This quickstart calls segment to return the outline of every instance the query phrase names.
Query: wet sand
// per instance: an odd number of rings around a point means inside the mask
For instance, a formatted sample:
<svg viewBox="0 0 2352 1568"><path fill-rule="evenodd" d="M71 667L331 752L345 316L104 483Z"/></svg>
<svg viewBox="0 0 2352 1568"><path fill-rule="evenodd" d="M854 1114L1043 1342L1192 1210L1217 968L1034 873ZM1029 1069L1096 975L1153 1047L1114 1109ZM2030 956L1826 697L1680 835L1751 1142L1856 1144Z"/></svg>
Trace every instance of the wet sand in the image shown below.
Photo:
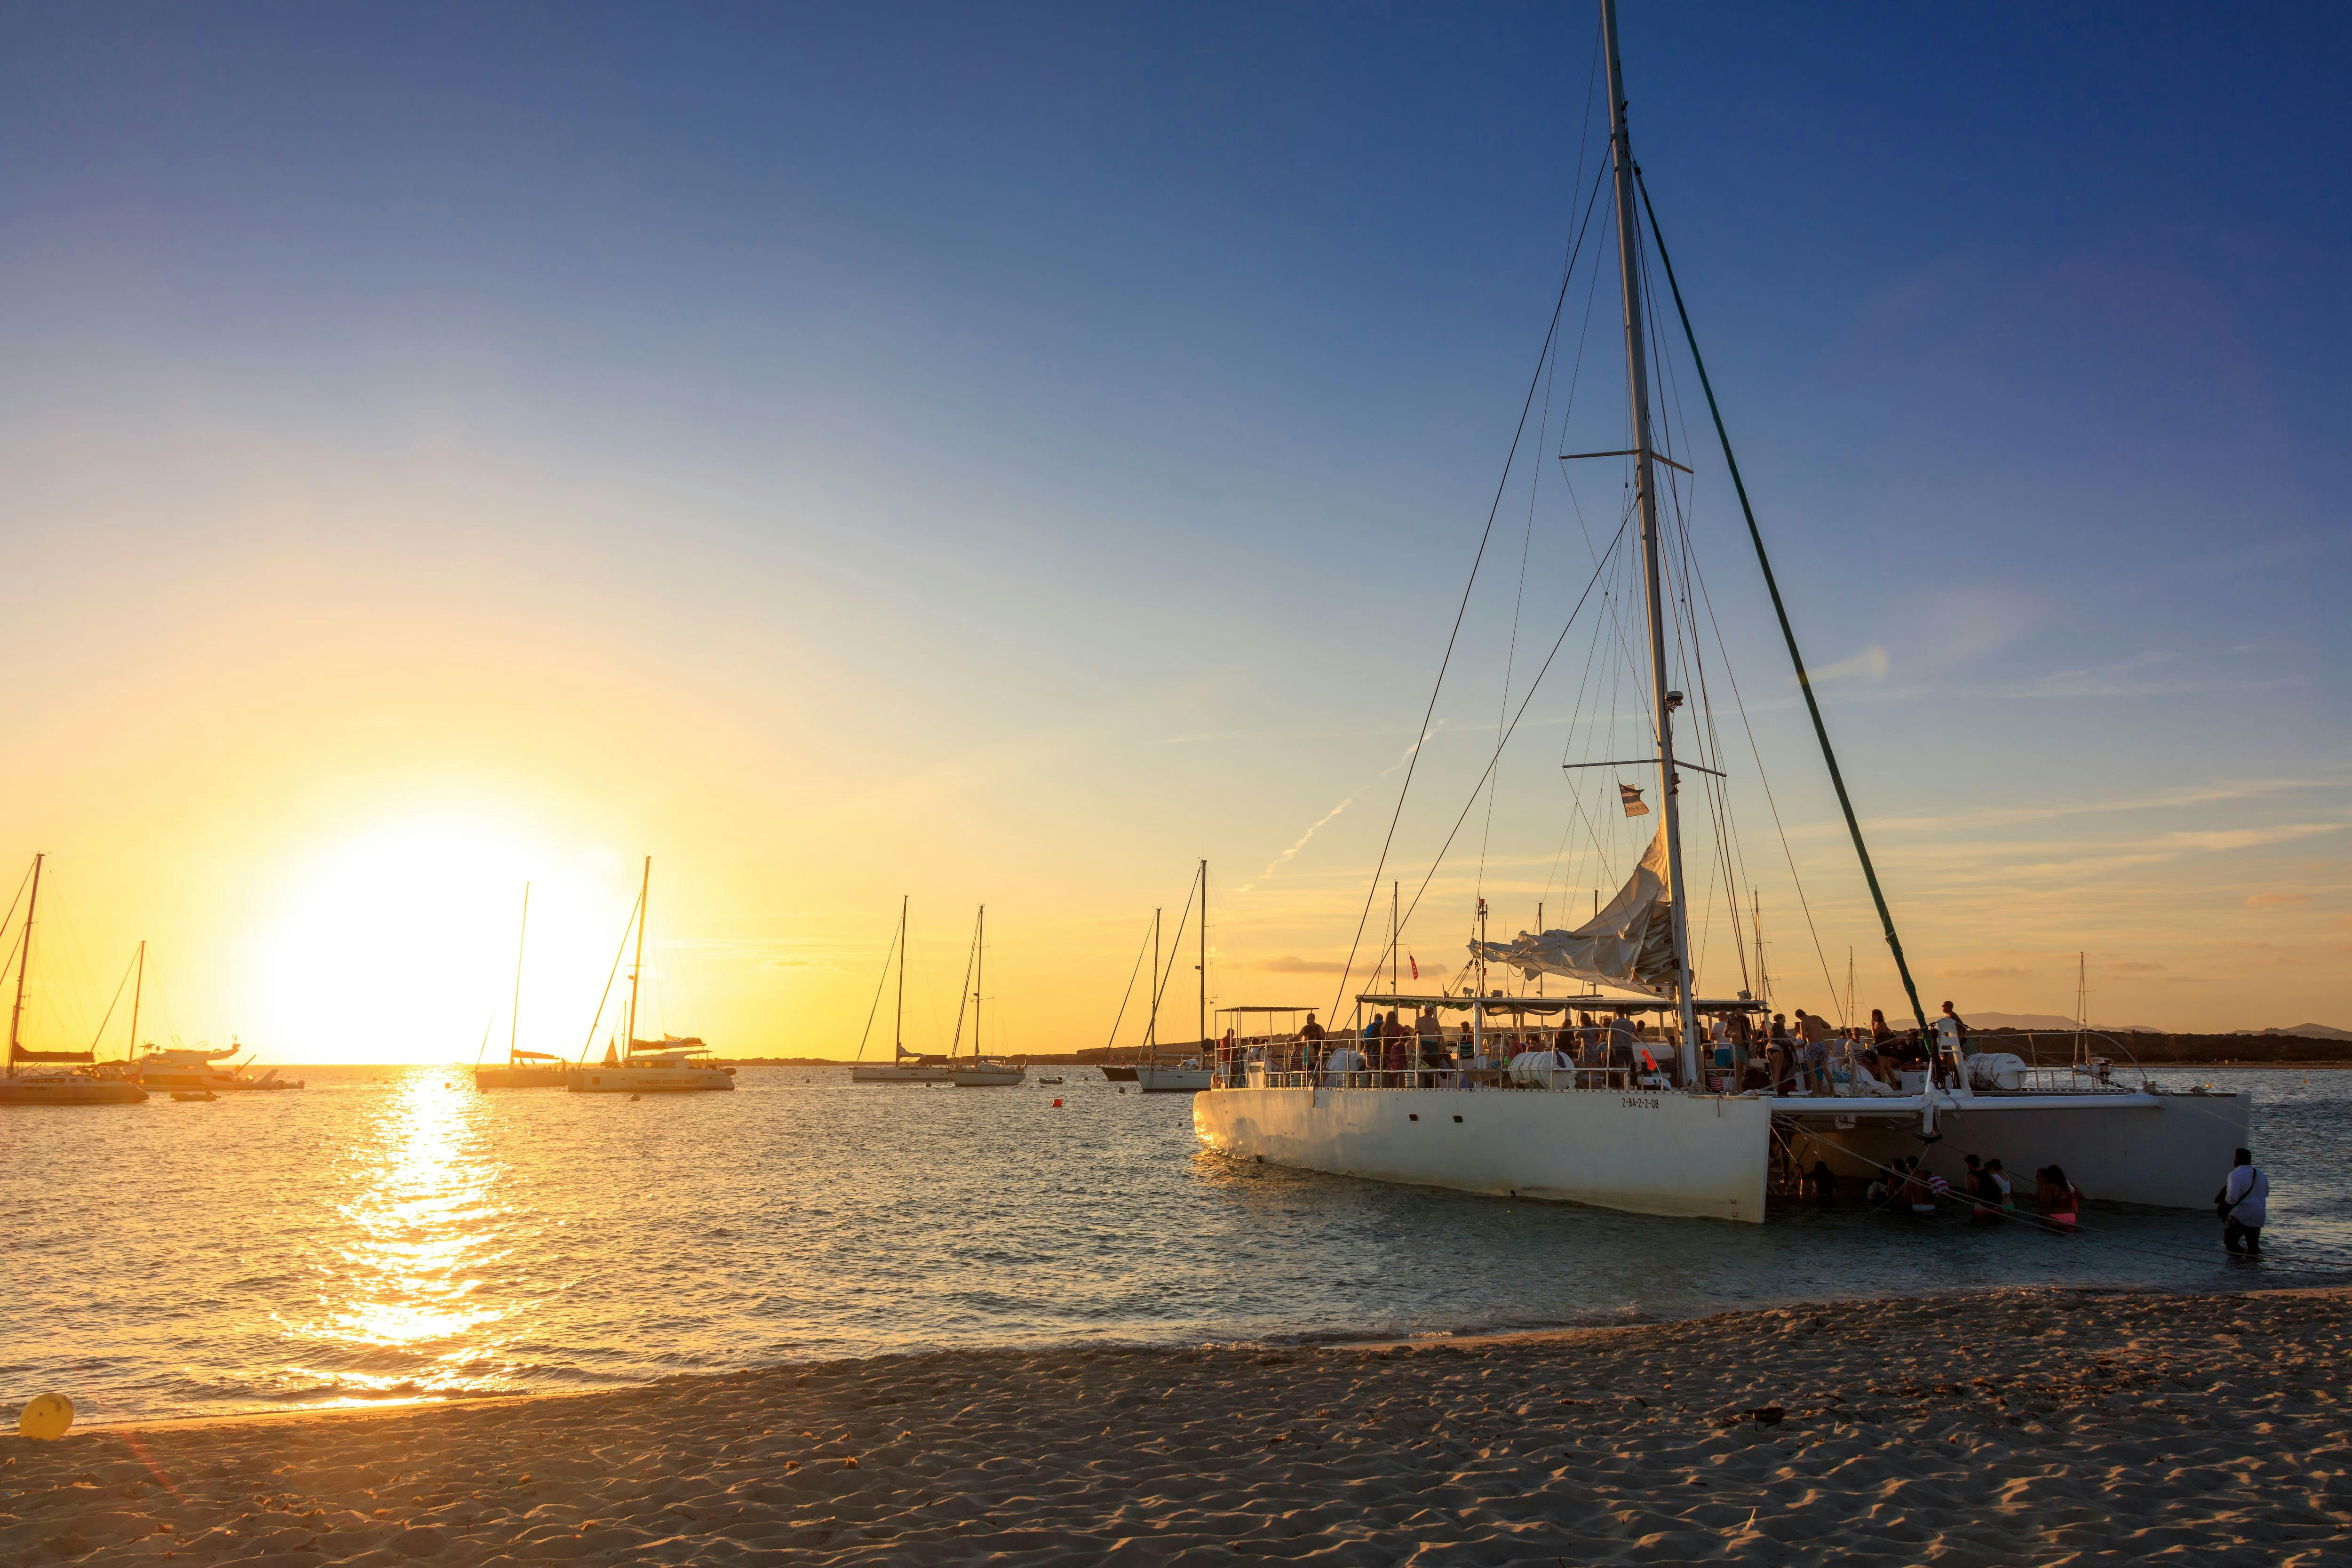
<svg viewBox="0 0 2352 1568"><path fill-rule="evenodd" d="M541 1563L1119 1563L1299 1558L1344 1564L1732 1561L1762 1563L2343 1563L2352 1557L2352 1429L2342 1384L2351 1291L2191 1296L2006 1290L1973 1295L1727 1314L1675 1324L1384 1345L957 1352L785 1367L583 1395L85 1430L53 1444L0 1437L0 1562L316 1564Z"/></svg>

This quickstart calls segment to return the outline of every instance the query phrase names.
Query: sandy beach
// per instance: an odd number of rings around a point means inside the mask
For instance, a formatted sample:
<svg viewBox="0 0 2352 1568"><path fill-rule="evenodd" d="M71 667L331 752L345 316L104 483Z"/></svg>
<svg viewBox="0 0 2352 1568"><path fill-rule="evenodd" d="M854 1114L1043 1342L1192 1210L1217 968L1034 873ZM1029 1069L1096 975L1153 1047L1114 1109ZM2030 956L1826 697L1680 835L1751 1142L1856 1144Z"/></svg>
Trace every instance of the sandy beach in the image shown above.
<svg viewBox="0 0 2352 1568"><path fill-rule="evenodd" d="M1127 1563L1271 1558L1350 1563L1725 1561L1822 1563L2344 1563L2352 1552L2352 1430L2341 1388L2349 1292L2315 1289L2200 1296L2011 1290L1730 1314L1679 1323L1412 1343L942 1353L785 1367L578 1396L83 1429L57 1443L0 1439L0 1561L489 1564L505 1562Z"/></svg>

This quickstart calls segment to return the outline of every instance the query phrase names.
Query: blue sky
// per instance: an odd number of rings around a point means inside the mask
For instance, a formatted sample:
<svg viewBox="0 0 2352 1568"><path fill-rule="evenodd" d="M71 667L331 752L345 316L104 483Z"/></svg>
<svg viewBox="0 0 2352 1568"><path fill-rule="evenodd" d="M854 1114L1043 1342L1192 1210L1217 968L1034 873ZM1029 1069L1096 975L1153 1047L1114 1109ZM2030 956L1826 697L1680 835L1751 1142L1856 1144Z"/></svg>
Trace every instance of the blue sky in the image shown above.
<svg viewBox="0 0 2352 1568"><path fill-rule="evenodd" d="M950 909L996 889L1053 1028L1093 1017L1132 923L1202 853L1245 883L1343 798L1357 802L1283 866L1297 901L1232 917L1222 963L1306 976L1340 958L1392 795L1357 793L1409 742L1543 332L1576 200L1595 23L1568 7L12 8L0 59L0 419L10 620L27 631L26 756L4 797L26 838L202 879L284 866L427 795L539 823L549 847L676 845L684 923L797 973L727 1002L748 1033L766 1008L856 1012L868 957L829 934L911 887ZM2338 9L1632 6L1622 18L1634 139L1812 659L1857 672L1824 689L1916 952L1987 1009L2063 1010L2077 948L2105 955L2118 1022L2351 1025L2344 618L2349 22ZM1696 529L1830 950L1872 940L1718 474L1703 460ZM1492 723L1510 587L1490 580L1444 717ZM1425 867L1469 777L1434 748L1399 842ZM1539 859L1559 831L1537 758L1504 807L1503 837ZM1591 447L1622 405L1605 288L1590 342ZM1547 512L1528 594L1557 618L1579 582ZM291 801L256 796L238 757L264 758ZM206 1007L255 1006L225 977Z"/></svg>

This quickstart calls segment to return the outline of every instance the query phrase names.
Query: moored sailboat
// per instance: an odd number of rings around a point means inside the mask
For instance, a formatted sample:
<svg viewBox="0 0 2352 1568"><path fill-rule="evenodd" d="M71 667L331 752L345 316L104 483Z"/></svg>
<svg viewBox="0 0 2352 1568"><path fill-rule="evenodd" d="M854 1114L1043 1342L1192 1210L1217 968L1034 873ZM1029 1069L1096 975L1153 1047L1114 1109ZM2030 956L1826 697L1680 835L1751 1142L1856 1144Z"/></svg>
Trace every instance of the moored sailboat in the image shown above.
<svg viewBox="0 0 2352 1568"><path fill-rule="evenodd" d="M564 1087L572 1093L664 1093L734 1089L734 1069L718 1062L701 1038L669 1036L653 1043L635 1037L646 927L647 923L651 857L645 859L640 896L633 914L635 947L624 1036L625 1050L608 1045L603 1061L596 1063L576 1062L565 1069ZM601 1000L597 1019L592 1022L589 1037L592 1044L602 1012Z"/></svg>
<svg viewBox="0 0 2352 1568"><path fill-rule="evenodd" d="M909 896L902 895L901 919L890 948L886 952L884 971L866 1031L851 1066L851 1082L858 1084L937 1084L952 1082L949 1063L940 1058L908 1050L903 1040L905 975ZM894 1047L891 1061L868 1063L862 1058L880 997L879 986L890 980L892 955L897 957L897 983L894 1019Z"/></svg>
<svg viewBox="0 0 2352 1568"><path fill-rule="evenodd" d="M111 1071L99 1070L95 1043L87 1050L33 1049L22 1042L26 985L45 855L36 854L30 872L25 919L16 944L16 974L5 1055L0 1060L0 1105L35 1105L74 1106L142 1102L149 1097L143 1089ZM19 1071L19 1062L66 1066L68 1070ZM139 973L143 985L144 942L139 948ZM137 1003L134 995L131 1037L137 1039Z"/></svg>
<svg viewBox="0 0 2352 1568"><path fill-rule="evenodd" d="M985 905L980 907L976 921L972 949L968 967L973 1032L972 1056L968 1060L954 1057L955 1044L960 1044L962 1008L960 1003L956 1041L950 1047L950 1080L958 1087L1013 1087L1024 1081L1027 1074L1026 1064L1003 1055L984 1056L982 1050L982 1012L985 947Z"/></svg>
<svg viewBox="0 0 2352 1568"><path fill-rule="evenodd" d="M567 1064L560 1056L519 1048L520 993L528 927L530 884L524 889L512 1003L509 1050L504 1063L485 1064L478 1060L473 1069L473 1084L478 1090L544 1088L558 1089L566 1087Z"/></svg>

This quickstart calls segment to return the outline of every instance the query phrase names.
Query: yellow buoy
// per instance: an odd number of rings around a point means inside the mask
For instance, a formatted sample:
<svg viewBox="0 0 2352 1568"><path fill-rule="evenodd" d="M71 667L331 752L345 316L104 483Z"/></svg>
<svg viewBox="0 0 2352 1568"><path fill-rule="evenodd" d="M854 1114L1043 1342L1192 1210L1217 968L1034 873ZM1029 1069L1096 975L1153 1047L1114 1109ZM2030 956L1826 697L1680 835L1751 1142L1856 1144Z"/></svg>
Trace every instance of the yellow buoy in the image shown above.
<svg viewBox="0 0 2352 1568"><path fill-rule="evenodd" d="M58 1394L45 1394L37 1396L27 1403L19 1416L19 1435L36 1439L51 1440L63 1436L70 1427L74 1415L74 1407L69 1399Z"/></svg>

